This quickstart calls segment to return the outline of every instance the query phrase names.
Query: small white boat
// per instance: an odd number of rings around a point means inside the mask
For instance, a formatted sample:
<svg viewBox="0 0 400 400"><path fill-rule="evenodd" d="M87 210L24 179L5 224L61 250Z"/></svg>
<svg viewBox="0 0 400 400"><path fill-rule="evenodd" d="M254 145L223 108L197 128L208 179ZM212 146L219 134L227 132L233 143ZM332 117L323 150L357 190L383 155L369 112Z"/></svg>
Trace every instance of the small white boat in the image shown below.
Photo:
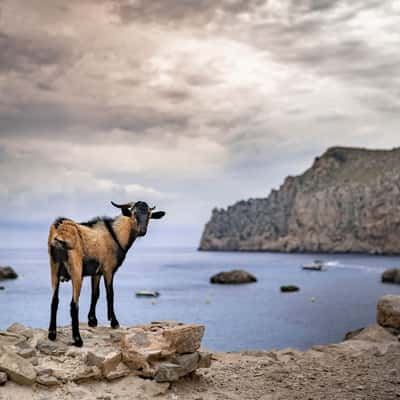
<svg viewBox="0 0 400 400"><path fill-rule="evenodd" d="M136 297L157 297L161 294L157 291L153 291L144 290L136 292Z"/></svg>
<svg viewBox="0 0 400 400"><path fill-rule="evenodd" d="M324 262L320 260L315 260L313 263L305 264L302 267L302 269L306 270L321 271L325 266Z"/></svg>

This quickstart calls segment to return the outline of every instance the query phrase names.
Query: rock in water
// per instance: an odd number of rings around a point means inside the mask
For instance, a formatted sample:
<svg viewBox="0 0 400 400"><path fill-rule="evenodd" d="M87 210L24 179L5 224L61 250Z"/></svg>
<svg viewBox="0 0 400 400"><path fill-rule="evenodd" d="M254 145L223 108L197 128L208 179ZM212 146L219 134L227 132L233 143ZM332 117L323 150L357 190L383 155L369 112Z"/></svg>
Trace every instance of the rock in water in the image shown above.
<svg viewBox="0 0 400 400"><path fill-rule="evenodd" d="M31 363L16 354L10 352L0 348L0 371L6 372L10 379L15 382L24 385L31 385L35 382L36 378L36 373Z"/></svg>
<svg viewBox="0 0 400 400"><path fill-rule="evenodd" d="M280 289L281 292L296 292L300 290L299 287L298 287L294 285L283 285L285 286L281 286Z"/></svg>
<svg viewBox="0 0 400 400"><path fill-rule="evenodd" d="M240 201L226 209L214 209L210 220L206 225L199 245L200 250L269 251L298 252L341 252L400 253L400 215L398 211L400 204L400 148L392 150L370 150L353 148L333 147L315 160L312 167L299 176L287 178L279 190L272 190L268 198Z"/></svg>
<svg viewBox="0 0 400 400"><path fill-rule="evenodd" d="M8 266L3 266L5 267L0 267L0 280L11 279L16 279L18 276L16 272L14 271L12 267Z"/></svg>
<svg viewBox="0 0 400 400"><path fill-rule="evenodd" d="M381 278L382 282L387 283L395 283L400 284L400 269L398 268L392 268L394 269L389 269L384 271Z"/></svg>
<svg viewBox="0 0 400 400"><path fill-rule="evenodd" d="M384 327L391 328L396 330L400 330L400 295L384 295L379 301L377 307L377 323Z"/></svg>
<svg viewBox="0 0 400 400"><path fill-rule="evenodd" d="M221 272L215 275L210 278L210 283L217 284L239 284L256 282L257 281L256 277L249 273L243 270L233 270L231 271Z"/></svg>

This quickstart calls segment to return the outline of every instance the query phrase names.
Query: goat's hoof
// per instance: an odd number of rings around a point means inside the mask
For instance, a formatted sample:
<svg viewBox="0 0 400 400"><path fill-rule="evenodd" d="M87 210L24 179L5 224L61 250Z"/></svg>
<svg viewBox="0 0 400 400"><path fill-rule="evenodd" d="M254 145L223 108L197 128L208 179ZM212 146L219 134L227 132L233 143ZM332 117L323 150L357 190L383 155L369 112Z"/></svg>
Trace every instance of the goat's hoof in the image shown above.
<svg viewBox="0 0 400 400"><path fill-rule="evenodd" d="M73 345L77 347L81 347L83 346L83 342L81 338L79 337L75 338L74 339Z"/></svg>
<svg viewBox="0 0 400 400"><path fill-rule="evenodd" d="M111 327L114 329L120 328L118 327L120 326L118 321L116 320L112 320L111 323Z"/></svg>
<svg viewBox="0 0 400 400"><path fill-rule="evenodd" d="M52 330L53 331L49 331L48 334L48 339L52 341L56 340L57 332Z"/></svg>
<svg viewBox="0 0 400 400"><path fill-rule="evenodd" d="M88 321L88 325L91 327L97 327L98 323L97 319L96 317L92 318L94 317L89 317Z"/></svg>

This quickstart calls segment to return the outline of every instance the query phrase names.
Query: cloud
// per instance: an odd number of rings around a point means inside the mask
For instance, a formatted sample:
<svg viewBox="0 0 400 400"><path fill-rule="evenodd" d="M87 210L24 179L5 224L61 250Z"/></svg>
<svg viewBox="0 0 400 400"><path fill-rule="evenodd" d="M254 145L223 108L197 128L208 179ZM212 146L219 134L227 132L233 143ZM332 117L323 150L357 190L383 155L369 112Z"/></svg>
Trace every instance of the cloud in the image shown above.
<svg viewBox="0 0 400 400"><path fill-rule="evenodd" d="M242 198L266 195L271 187L279 185L285 175L298 173L329 145L392 147L397 143L400 120L399 74L400 10L396 0L249 0L150 1L134 0L31 0L0 0L0 92L5 93L0 100L0 206L0 219L47 221L59 213L78 218L92 215L94 210L108 212L109 200L124 201L131 197L145 199L168 209L169 219L200 229L213 206L224 206ZM35 210L27 215L25 209Z"/></svg>

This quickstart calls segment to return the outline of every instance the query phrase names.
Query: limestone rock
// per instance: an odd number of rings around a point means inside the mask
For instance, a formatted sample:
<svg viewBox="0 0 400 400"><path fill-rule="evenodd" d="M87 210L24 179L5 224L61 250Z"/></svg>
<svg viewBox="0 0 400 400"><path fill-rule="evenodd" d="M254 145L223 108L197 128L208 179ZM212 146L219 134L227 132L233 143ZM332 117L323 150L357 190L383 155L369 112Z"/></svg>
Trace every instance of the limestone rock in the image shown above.
<svg viewBox="0 0 400 400"><path fill-rule="evenodd" d="M12 267L8 266L3 266L5 267L0 267L0 282L1 280L10 279L16 279L18 276L16 272L14 271Z"/></svg>
<svg viewBox="0 0 400 400"><path fill-rule="evenodd" d="M67 350L67 346L59 342L54 342L49 340L43 339L39 340L36 346L37 350L41 352L42 353L49 355L61 355L65 354Z"/></svg>
<svg viewBox="0 0 400 400"><path fill-rule="evenodd" d="M19 334L5 331L0 331L0 346L2 346L8 348L9 346L13 346L17 345L26 341L26 337L23 336Z"/></svg>
<svg viewBox="0 0 400 400"><path fill-rule="evenodd" d="M18 350L17 349L17 354L22 357L25 358L30 358L35 356L36 354L36 350L28 346L25 347L23 347Z"/></svg>
<svg viewBox="0 0 400 400"><path fill-rule="evenodd" d="M172 354L173 352L168 350L168 344L163 336L163 332L161 329L152 331L141 328L132 328L129 333L123 336L121 343L123 361L131 368L137 370L141 370L143 376L153 376L155 371L151 364L153 362Z"/></svg>
<svg viewBox="0 0 400 400"><path fill-rule="evenodd" d="M400 269L398 268L393 268L384 271L381 278L382 282L387 283L395 283L400 284Z"/></svg>
<svg viewBox="0 0 400 400"><path fill-rule="evenodd" d="M110 381L113 380L121 378L127 376L131 373L131 370L122 362L120 362L116 367L104 375L106 379Z"/></svg>
<svg viewBox="0 0 400 400"><path fill-rule="evenodd" d="M201 367L209 367L210 355L198 352L204 332L204 327L200 325L187 325L172 321L157 321L153 323L131 327L122 327L114 331L107 327L98 327L93 329L81 323L81 333L86 345L82 348L70 347L71 327L59 327L56 341L50 341L44 338L46 330L27 328L19 324L13 324L8 331L0 331L0 353L1 357L0 370L6 372L12 380L22 383L24 379L20 370L24 369L32 373L25 379L25 383L36 383L43 386L52 386L77 382L77 383L95 380L105 380L109 381L131 375L154 379L157 372L163 364L162 371L169 362L177 369L177 374L173 377L168 369L164 374L171 374L173 381ZM26 336L27 329L32 331Z"/></svg>
<svg viewBox="0 0 400 400"><path fill-rule="evenodd" d="M384 342L397 342L396 336L391 333L386 329L379 325L375 324L367 327L353 332L349 332L346 336L345 340L362 340L381 343Z"/></svg>
<svg viewBox="0 0 400 400"><path fill-rule="evenodd" d="M204 332L205 329L203 325L193 324L189 324L187 325L180 325L173 327L169 329L165 329L163 335L169 344L169 349L174 352L179 353L189 353L197 351L200 347Z"/></svg>
<svg viewBox="0 0 400 400"><path fill-rule="evenodd" d="M204 326L195 324L187 325L178 325L153 325L146 327L139 327L131 329L122 339L121 345L123 361L132 369L137 370L140 376L149 377L153 377L157 374L171 374L177 365L179 372L176 373L183 377L182 372L187 370L186 366L181 365L186 358L179 359L179 354L190 353L195 353L196 363L196 369L200 358L197 352L200 346L202 338L204 334ZM169 369L165 366L170 364ZM167 368L166 372L158 372L163 371Z"/></svg>
<svg viewBox="0 0 400 400"><path fill-rule="evenodd" d="M194 371L198 368L200 357L199 353L194 353L178 355L174 357L168 362L161 363L158 368L155 375L155 380L158 382L171 382L179 380L179 378L184 376Z"/></svg>
<svg viewBox="0 0 400 400"><path fill-rule="evenodd" d="M0 386L6 385L4 384L7 382L8 378L7 374L4 372L0 372Z"/></svg>
<svg viewBox="0 0 400 400"><path fill-rule="evenodd" d="M301 175L294 177L288 176L279 190L272 190L267 198L252 199L240 201L226 209L214 209L210 219L204 229L199 248L203 250L310 252L365 252L377 254L392 253L400 253L400 169L400 148L389 150L370 150L354 148L335 147L329 149L314 161L313 165Z"/></svg>
<svg viewBox="0 0 400 400"><path fill-rule="evenodd" d="M47 387L56 386L60 384L61 382L55 377L51 375L41 375L37 377L36 381L37 383Z"/></svg>
<svg viewBox="0 0 400 400"><path fill-rule="evenodd" d="M15 382L24 385L30 385L34 383L36 378L36 373L32 365L28 361L21 357L4 349L0 349L0 371L7 373L10 379Z"/></svg>
<svg viewBox="0 0 400 400"><path fill-rule="evenodd" d="M230 271L221 272L212 276L210 279L210 283L216 284L235 284L252 283L257 281L256 277L249 273L243 270L234 270Z"/></svg>
<svg viewBox="0 0 400 400"><path fill-rule="evenodd" d="M120 351L115 351L108 354L107 355L101 365L101 369L103 374L107 377L111 372L115 370L120 363L122 359L122 355Z"/></svg>
<svg viewBox="0 0 400 400"><path fill-rule="evenodd" d="M377 323L384 327L393 328L400 331L400 295L385 295L379 300L377 308Z"/></svg>
<svg viewBox="0 0 400 400"><path fill-rule="evenodd" d="M80 383L92 380L97 380L101 378L102 376L101 370L97 367L95 366L91 366L93 367L84 367L78 368L75 372L73 377L72 380L77 383Z"/></svg>

